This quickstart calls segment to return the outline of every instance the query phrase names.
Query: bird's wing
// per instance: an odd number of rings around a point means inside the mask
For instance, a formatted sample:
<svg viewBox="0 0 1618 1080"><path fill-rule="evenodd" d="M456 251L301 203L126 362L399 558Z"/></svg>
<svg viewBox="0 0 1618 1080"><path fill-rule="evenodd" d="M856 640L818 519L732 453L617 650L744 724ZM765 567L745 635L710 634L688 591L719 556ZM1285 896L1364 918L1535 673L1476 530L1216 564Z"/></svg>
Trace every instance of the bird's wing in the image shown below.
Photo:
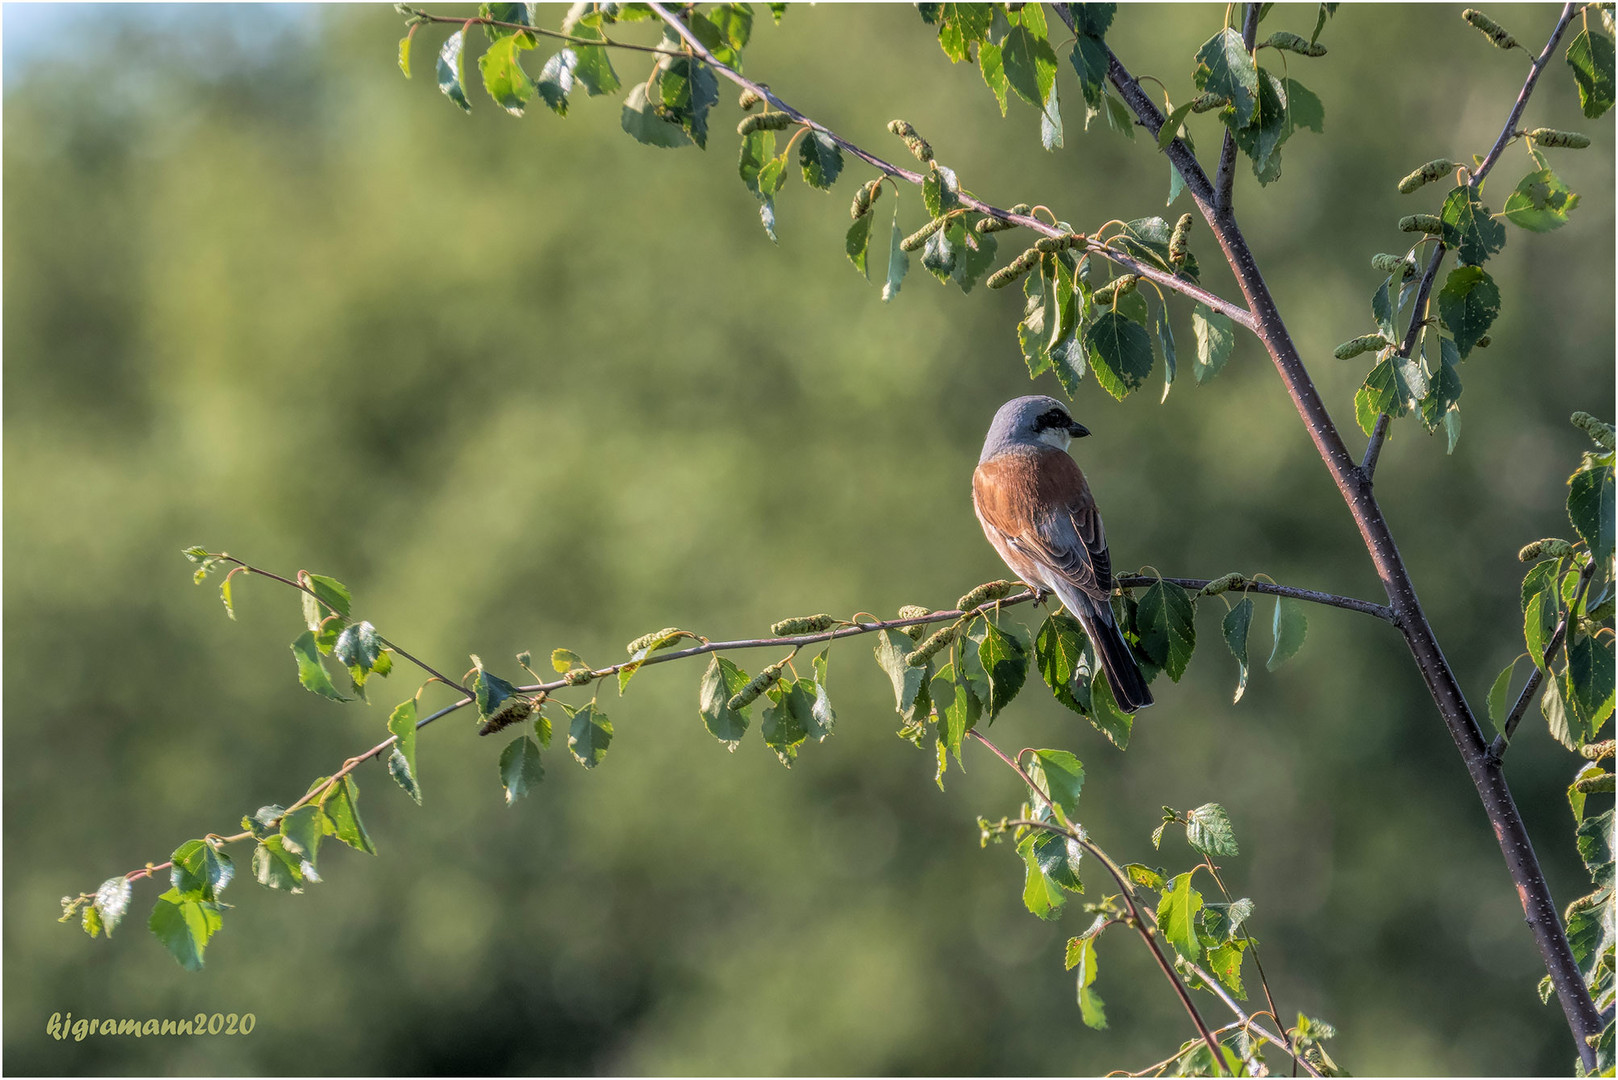
<svg viewBox="0 0 1618 1080"><path fill-rule="evenodd" d="M1102 522L1082 472L1067 454L1053 448L1025 453L1008 453L979 465L973 476L974 503L981 519L999 532L1013 548L1055 571L1072 586L1101 601L1112 591L1109 555Z"/></svg>

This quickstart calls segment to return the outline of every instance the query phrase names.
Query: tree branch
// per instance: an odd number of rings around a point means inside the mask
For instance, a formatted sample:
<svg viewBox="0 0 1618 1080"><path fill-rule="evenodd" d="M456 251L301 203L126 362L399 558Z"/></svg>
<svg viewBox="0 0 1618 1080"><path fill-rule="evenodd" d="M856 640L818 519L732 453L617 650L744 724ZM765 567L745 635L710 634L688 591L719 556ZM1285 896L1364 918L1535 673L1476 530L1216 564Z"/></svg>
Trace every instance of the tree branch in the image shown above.
<svg viewBox="0 0 1618 1080"><path fill-rule="evenodd" d="M1352 515L1389 598L1397 623L1469 774L1493 830L1586 1070L1595 1067L1594 1049L1585 1039L1600 1034L1603 1025L1570 949L1555 904L1498 761L1491 758L1477 722L1431 628L1368 479L1351 458L1289 334L1243 234L1231 213L1217 213L1201 198L1198 202L1234 273L1257 324L1256 329L1321 458ZM1110 68L1112 81L1131 108L1144 101L1149 111L1136 111L1150 131L1162 123L1137 83L1113 56ZM1566 9L1545 50L1552 50L1568 22Z"/></svg>
<svg viewBox="0 0 1618 1080"><path fill-rule="evenodd" d="M798 123L823 134L843 150L892 178L920 186L926 179L925 175L893 164L865 150L789 105L763 84L750 80L716 58L675 14L656 0L648 4L685 42L694 54L735 85L752 91ZM1247 310L1179 277L1137 260L1087 237L1084 249L1146 279L1186 296L1226 316L1239 325L1252 330L1252 316ZM1043 236L1062 236L1064 231L1031 215L1020 215L992 205L963 191L958 194L959 204L984 215L1025 227ZM1063 18L1070 17L1058 5Z"/></svg>
<svg viewBox="0 0 1618 1080"><path fill-rule="evenodd" d="M1445 243L1439 241L1425 271L1416 296L1407 333L1398 351L1399 356L1409 358L1426 320L1426 309L1431 289L1446 250ZM1367 483L1371 481L1382 446L1385 440L1391 419L1387 413L1380 413L1376 422L1360 467L1362 473Z"/></svg>
<svg viewBox="0 0 1618 1080"><path fill-rule="evenodd" d="M1493 763L1500 762L1535 692L1539 687L1559 648L1575 614L1581 606L1595 573L1597 560L1592 556L1582 570L1572 605L1557 626L1542 656L1543 666L1535 665L1498 734L1489 747L1488 754Z"/></svg>

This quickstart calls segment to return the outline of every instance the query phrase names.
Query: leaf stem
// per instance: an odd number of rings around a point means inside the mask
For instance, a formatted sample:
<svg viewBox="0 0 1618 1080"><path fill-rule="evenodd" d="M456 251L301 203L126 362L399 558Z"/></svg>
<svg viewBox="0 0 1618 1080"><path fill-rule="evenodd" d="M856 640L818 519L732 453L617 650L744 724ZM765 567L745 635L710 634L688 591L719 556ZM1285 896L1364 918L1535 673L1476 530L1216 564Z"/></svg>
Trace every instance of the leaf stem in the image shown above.
<svg viewBox="0 0 1618 1080"><path fill-rule="evenodd" d="M1544 667L1535 665L1498 734L1489 747L1488 756L1496 763L1500 762L1527 708L1543 679L1544 669L1550 666L1577 611L1582 605L1586 593L1594 577L1597 561L1592 556L1582 570L1572 605L1558 624L1542 656Z"/></svg>

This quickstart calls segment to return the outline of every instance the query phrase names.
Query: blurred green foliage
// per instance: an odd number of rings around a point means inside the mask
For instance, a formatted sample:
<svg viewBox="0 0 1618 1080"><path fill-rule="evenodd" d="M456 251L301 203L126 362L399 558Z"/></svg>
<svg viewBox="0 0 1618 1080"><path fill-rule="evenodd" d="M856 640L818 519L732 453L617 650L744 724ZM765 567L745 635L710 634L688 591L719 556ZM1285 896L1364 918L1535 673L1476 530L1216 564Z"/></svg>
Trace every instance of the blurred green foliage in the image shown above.
<svg viewBox="0 0 1618 1080"><path fill-rule="evenodd" d="M530 797L504 806L494 740L460 714L422 733L419 808L375 764L357 774L377 860L329 844L321 884L292 897L239 880L202 974L184 973L141 927L159 888L139 882L130 918L109 944L53 924L57 900L303 788L385 734L388 707L414 687L398 672L368 706L320 701L296 686L286 644L300 627L296 600L272 582L237 579L234 624L177 554L191 543L342 578L380 631L443 668L564 645L601 664L646 630L676 623L716 637L759 633L784 614L941 605L1003 570L971 517L967 479L993 407L1029 387L1013 331L1021 299L912 278L890 306L843 258L847 198L790 182L777 198L777 248L735 172L727 93L707 152L650 150L624 136L612 98L512 120L484 98L466 117L422 73L443 32L419 33L416 80L399 78L389 9L87 8L64 14L35 59L5 55L5 1064L11 1072L1083 1073L1156 1061L1188 1034L1179 1007L1135 944L1106 939L1108 1032L1081 1026L1060 944L1084 916L1045 925L1023 911L1014 852L979 849L975 815L1013 811L1020 787L981 756L939 794L930 757L895 739L890 692L864 641L834 647L829 670L840 730L785 771L754 735L732 757L704 731L695 705L701 664L649 668L611 708L617 738L603 766L586 775L554 747ZM1247 897L1280 1007L1333 1020L1335 1058L1359 1073L1561 1072L1574 1056L1560 1012L1534 997L1541 966L1462 766L1396 635L1369 618L1315 609L1302 652L1230 705L1237 665L1211 647L1137 724L1127 755L1042 694L1026 693L995 722L1000 743L1070 748L1086 763L1085 827L1119 859L1143 858L1161 805L1224 804L1243 842L1226 880ZM1492 347L1465 365L1467 427L1452 458L1407 420L1384 452L1377 487L1442 643L1477 703L1519 641L1517 547L1566 530L1563 481L1586 442L1565 417L1613 401L1613 161L1606 127L1592 153L1559 155L1557 170L1584 197L1569 227L1547 237L1518 232L1489 267L1504 297ZM1440 153L1463 158L1490 146L1525 68L1464 26L1453 7L1370 7L1339 11L1323 59L1290 61L1326 105L1326 135L1292 143L1280 184L1238 178L1238 213L1339 425L1349 432L1361 367L1328 354L1367 325L1372 254L1399 242L1397 178ZM1358 537L1264 355L1242 335L1218 379L1116 404L1087 380L1074 408L1096 436L1076 447L1106 514L1116 567L1211 577L1232 569L1380 600ZM836 130L891 156L890 117L910 118L972 189L1000 205L1044 201L1078 226L1162 212L1168 166L1148 145L1070 119L1065 150L1044 153L1032 109L1002 117L973 68L950 64L912 9L818 7L759 22L747 70ZM1559 901L1583 891L1563 789L1573 766L1531 715L1507 768ZM1222 17L1214 8L1125 8L1108 39L1133 68L1188 96L1192 55ZM240 1038L49 1040L54 1011L85 1017L255 1012L257 1030ZM1579 126L1577 88L1554 67L1531 103L1533 124ZM1549 9L1510 5L1491 12L1524 41L1543 35ZM1494 178L1495 206L1531 163L1514 147ZM1314 8L1278 6L1265 25L1308 32ZM1205 283L1234 292L1199 228ZM1192 341L1188 305L1174 304L1179 339ZM924 220L916 192L905 192L904 224Z"/></svg>

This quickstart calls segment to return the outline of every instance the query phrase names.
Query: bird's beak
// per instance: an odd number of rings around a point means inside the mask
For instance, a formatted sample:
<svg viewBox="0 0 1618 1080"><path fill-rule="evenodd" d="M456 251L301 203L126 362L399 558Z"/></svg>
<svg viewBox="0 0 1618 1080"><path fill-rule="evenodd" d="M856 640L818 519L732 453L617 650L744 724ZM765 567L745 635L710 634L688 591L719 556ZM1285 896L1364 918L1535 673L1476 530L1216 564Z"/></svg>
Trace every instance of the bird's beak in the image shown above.
<svg viewBox="0 0 1618 1080"><path fill-rule="evenodd" d="M1075 438L1080 438L1090 436L1090 431L1082 425L1076 422L1070 422L1069 433Z"/></svg>

